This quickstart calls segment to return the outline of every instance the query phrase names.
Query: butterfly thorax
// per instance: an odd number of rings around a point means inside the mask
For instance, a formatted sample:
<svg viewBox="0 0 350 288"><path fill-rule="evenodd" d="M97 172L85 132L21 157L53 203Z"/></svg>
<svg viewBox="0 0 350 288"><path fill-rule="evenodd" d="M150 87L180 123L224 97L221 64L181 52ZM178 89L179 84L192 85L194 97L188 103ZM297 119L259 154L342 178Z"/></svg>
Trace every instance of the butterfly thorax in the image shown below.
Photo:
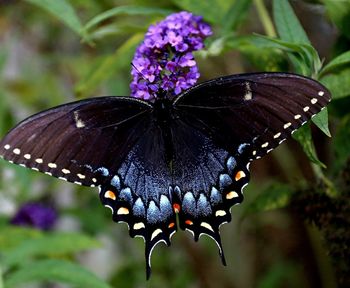
<svg viewBox="0 0 350 288"><path fill-rule="evenodd" d="M166 162L170 168L173 157L173 149L171 128L171 124L174 118L174 111L172 103L168 98L164 97L160 97L155 99L154 106L154 111L153 109L154 116L155 126L160 129L164 141L165 147Z"/></svg>

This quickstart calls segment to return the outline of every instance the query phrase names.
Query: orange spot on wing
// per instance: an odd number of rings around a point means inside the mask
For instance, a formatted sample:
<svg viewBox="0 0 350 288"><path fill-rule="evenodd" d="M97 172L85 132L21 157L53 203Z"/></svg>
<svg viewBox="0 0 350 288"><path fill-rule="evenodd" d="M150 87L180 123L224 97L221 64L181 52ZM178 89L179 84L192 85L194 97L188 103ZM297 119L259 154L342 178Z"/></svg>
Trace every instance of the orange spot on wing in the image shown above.
<svg viewBox="0 0 350 288"><path fill-rule="evenodd" d="M168 226L168 228L173 228L175 225L174 221L173 223L172 221Z"/></svg>
<svg viewBox="0 0 350 288"><path fill-rule="evenodd" d="M186 219L185 224L189 225L193 225L193 222L191 220L187 220Z"/></svg>
<svg viewBox="0 0 350 288"><path fill-rule="evenodd" d="M174 202L173 207L175 213L179 213L181 209L181 206L177 203L175 203Z"/></svg>
<svg viewBox="0 0 350 288"><path fill-rule="evenodd" d="M112 199L112 200L116 200L116 196L115 193L109 190L107 191L106 191L104 195L106 199L107 198Z"/></svg>
<svg viewBox="0 0 350 288"><path fill-rule="evenodd" d="M246 176L247 175L243 172L245 171L238 171L235 176L235 180L238 181L242 178Z"/></svg>

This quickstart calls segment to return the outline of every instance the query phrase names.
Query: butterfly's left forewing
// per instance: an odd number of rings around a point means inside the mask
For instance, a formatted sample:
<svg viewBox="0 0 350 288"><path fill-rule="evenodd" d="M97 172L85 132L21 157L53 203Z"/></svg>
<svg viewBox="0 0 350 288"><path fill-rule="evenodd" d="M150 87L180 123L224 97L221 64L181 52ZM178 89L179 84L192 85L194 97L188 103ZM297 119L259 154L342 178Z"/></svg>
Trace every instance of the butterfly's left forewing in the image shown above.
<svg viewBox="0 0 350 288"><path fill-rule="evenodd" d="M144 102L122 97L99 97L66 104L42 112L30 117L19 124L6 135L0 142L0 155L6 160L68 181L87 186L100 186L113 177L113 173L123 160L129 149L148 127L145 121L152 107Z"/></svg>

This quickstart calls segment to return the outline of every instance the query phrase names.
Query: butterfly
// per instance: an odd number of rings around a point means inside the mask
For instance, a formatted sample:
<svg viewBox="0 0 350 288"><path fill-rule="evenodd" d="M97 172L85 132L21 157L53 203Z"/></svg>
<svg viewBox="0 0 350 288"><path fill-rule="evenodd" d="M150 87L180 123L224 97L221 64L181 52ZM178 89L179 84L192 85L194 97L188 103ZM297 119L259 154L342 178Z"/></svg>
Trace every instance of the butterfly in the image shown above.
<svg viewBox="0 0 350 288"><path fill-rule="evenodd" d="M224 265L225 263L219 229L220 225L231 220L230 207L243 201L243 188L248 184L250 177L249 166L252 160L261 158L280 144L296 130L324 108L330 100L330 92L322 85L316 81L299 75L286 73L253 73L221 77L197 85L172 99L160 92L152 103L129 97L98 97L65 104L39 113L26 119L10 131L0 142L0 154L5 160L67 181L86 186L99 187L101 204L111 209L114 221L128 223L130 237L144 237L147 279L151 272L151 253L157 243L163 242L170 246L171 237L179 227L192 233L196 242L203 233L215 240Z"/></svg>

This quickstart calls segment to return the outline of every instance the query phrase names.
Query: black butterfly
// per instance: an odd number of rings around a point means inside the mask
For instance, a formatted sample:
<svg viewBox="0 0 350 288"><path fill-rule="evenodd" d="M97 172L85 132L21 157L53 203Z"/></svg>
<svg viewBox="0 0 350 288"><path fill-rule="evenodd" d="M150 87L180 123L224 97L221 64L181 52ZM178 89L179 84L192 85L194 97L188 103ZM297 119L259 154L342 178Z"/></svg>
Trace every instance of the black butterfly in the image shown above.
<svg viewBox="0 0 350 288"><path fill-rule="evenodd" d="M114 221L128 223L131 237L139 236L144 237L146 248L147 278L150 274L150 256L155 245L162 241L169 245L171 236L177 231L176 213L180 228L192 232L196 241L204 233L216 240L222 260L225 265L219 230L220 225L231 220L230 207L243 201L242 191L250 179L249 166L250 162L263 156L280 144L294 131L325 107L330 100L330 92L323 86L314 80L294 74L280 73L257 73L222 77L197 85L171 100L160 93L153 103L143 101L128 97L106 97L94 98L62 105L37 114L25 120L8 133L0 143L0 155L6 160L73 183L100 188L100 198L103 204L112 210Z"/></svg>

